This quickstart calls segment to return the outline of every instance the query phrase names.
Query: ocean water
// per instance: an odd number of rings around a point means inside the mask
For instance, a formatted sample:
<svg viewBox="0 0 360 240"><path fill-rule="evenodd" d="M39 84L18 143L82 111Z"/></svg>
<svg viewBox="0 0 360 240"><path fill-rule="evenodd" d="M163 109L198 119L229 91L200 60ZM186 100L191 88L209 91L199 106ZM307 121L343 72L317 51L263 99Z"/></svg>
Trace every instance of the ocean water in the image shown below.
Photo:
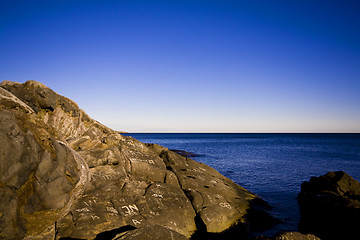
<svg viewBox="0 0 360 240"><path fill-rule="evenodd" d="M153 133L149 134L135 133L129 135L145 143L156 143L171 149L186 150L200 155L192 159L211 166L230 179L266 200L272 207L271 214L284 222L261 234L270 235L279 231L296 231L300 218L300 214L296 197L300 191L301 183L309 180L311 176L320 176L329 171L343 170L357 180L360 181L360 134L234 134L186 133Z"/></svg>

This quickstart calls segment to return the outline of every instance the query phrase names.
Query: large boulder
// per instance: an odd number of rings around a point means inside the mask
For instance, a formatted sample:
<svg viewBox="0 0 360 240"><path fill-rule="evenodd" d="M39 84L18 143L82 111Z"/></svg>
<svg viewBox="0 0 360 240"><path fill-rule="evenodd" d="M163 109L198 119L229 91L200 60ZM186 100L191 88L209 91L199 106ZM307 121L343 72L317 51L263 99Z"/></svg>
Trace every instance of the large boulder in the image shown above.
<svg viewBox="0 0 360 240"><path fill-rule="evenodd" d="M299 226L300 231L309 233L313 233L323 239L355 239L360 236L360 232L359 228L360 224L360 183L347 174L341 171L331 172L319 177L312 177L309 182L303 182L301 186L301 191L298 196L298 200L301 212L301 220Z"/></svg>
<svg viewBox="0 0 360 240"><path fill-rule="evenodd" d="M38 119L31 108L26 105L5 89L0 88L0 197L0 237L7 239L20 239L26 236L35 236L40 235L55 224L56 220L67 214L72 204L77 200L84 190L86 182L90 180L89 171L87 165L79 155L65 143L57 140L49 132L46 125Z"/></svg>
<svg viewBox="0 0 360 240"><path fill-rule="evenodd" d="M83 239L133 239L137 236L148 239L166 239L166 235L176 239L187 239L199 232L217 234L227 231L234 226L239 226L244 237L252 225L268 214L258 210L267 205L253 194L223 176L214 169L155 144L144 144L128 136L124 136L92 119L71 100L59 95L41 83L29 81L22 84L8 81L4 81L0 86L0 239L58 239L62 238Z"/></svg>

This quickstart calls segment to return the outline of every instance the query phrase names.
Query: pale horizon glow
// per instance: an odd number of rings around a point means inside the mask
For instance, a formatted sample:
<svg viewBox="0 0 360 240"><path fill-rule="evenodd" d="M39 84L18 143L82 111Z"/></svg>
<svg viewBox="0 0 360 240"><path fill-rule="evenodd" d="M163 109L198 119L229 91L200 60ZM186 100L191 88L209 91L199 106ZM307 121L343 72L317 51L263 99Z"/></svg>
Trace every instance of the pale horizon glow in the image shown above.
<svg viewBox="0 0 360 240"><path fill-rule="evenodd" d="M271 133L360 133L360 27L360 3L353 1L338 3L331 1L324 3L316 1L296 3L287 1L262 1L176 0L168 1L130 0L44 1L5 1L0 2L0 81L7 80L21 82L35 80L43 83L58 93L73 100L94 119L116 130L130 132L198 132Z"/></svg>

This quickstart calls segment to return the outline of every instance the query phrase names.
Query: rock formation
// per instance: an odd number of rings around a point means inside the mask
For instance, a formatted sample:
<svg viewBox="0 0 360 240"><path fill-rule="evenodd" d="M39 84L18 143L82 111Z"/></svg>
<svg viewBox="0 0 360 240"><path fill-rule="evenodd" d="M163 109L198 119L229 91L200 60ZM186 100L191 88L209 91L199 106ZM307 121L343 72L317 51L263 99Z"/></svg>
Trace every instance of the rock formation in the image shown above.
<svg viewBox="0 0 360 240"><path fill-rule="evenodd" d="M322 239L358 239L360 235L360 183L347 174L341 171L331 172L319 177L312 177L309 182L303 182L301 186L301 191L298 196L298 200L301 212L301 220L299 226L299 230L302 232L312 233L318 236Z"/></svg>
<svg viewBox="0 0 360 240"><path fill-rule="evenodd" d="M34 81L28 81L22 84L5 80L0 87L0 239L143 239L188 239L196 232L220 233L236 225L245 231L250 224L263 221L253 215L249 218L249 213L263 204L257 196L234 183L206 165L187 158L158 145L142 143L128 136L124 136L92 119L71 100L56 93L41 83Z"/></svg>

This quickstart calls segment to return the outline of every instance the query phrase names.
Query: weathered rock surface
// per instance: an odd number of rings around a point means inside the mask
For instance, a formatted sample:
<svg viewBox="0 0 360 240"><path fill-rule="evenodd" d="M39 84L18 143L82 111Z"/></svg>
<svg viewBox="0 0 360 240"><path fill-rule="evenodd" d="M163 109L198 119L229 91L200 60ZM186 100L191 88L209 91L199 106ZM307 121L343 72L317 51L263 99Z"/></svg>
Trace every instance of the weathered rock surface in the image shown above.
<svg viewBox="0 0 360 240"><path fill-rule="evenodd" d="M220 233L237 224L246 229L250 222L256 222L258 218L249 215L255 205L261 205L258 197L226 178L210 167L175 153L159 145L142 143L130 137L121 135L92 119L72 101L56 93L42 84L34 81L28 81L23 84L5 81L0 86L0 239L58 239L65 238L88 239L188 239L197 231Z"/></svg>
<svg viewBox="0 0 360 240"><path fill-rule="evenodd" d="M0 93L0 167L0 196L1 200L0 209L0 234L1 238L20 239L26 236L34 236L39 234L55 223L55 221L68 213L71 206L80 196L84 190L86 182L89 181L89 171L86 163L77 153L66 144L54 138L44 122L37 118L34 112L12 94L1 88Z"/></svg>
<svg viewBox="0 0 360 240"><path fill-rule="evenodd" d="M298 200L301 212L301 220L299 226L299 230L303 232L313 233L323 239L358 239L360 236L360 232L359 228L360 224L360 183L347 174L341 171L331 172L319 177L312 177L309 182L302 182L301 191L298 196Z"/></svg>

